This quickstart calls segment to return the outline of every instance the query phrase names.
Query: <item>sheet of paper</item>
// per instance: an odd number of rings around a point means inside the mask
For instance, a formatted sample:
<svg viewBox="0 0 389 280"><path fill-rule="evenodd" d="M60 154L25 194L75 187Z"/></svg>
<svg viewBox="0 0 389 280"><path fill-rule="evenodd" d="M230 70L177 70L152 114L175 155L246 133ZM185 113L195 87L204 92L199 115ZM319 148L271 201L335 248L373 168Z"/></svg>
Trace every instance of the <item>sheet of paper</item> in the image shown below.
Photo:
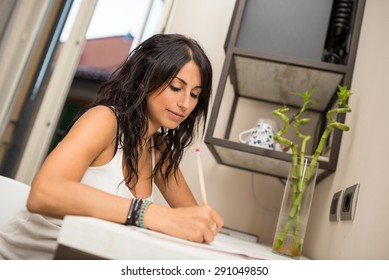
<svg viewBox="0 0 389 280"><path fill-rule="evenodd" d="M222 234L217 235L214 241L208 244L202 243L193 242L174 237L168 235L153 231L136 227L131 227L131 229L141 232L151 238L156 238L160 239L164 241L171 242L204 249L209 250L213 250L226 253L244 256L248 258L260 259L264 259L261 252L256 252L252 250L248 250L248 248L253 246L255 247L260 245L239 240L233 238Z"/></svg>
<svg viewBox="0 0 389 280"><path fill-rule="evenodd" d="M274 254L269 246L239 239L219 233L211 244L192 242L157 232L132 226L126 226L90 217L70 216L66 216L58 240L60 244L110 259L131 259L135 257L141 259L208 259L289 259L280 255Z"/></svg>

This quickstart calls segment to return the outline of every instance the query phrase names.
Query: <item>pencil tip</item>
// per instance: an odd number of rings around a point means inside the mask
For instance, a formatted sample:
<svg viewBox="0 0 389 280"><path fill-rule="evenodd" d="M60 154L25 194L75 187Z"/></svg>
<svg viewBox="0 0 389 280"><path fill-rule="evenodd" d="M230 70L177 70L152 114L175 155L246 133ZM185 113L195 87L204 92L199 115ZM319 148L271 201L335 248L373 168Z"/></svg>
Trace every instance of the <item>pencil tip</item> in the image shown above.
<svg viewBox="0 0 389 280"><path fill-rule="evenodd" d="M197 153L201 151L200 150L199 148L195 148L197 149L195 150Z"/></svg>

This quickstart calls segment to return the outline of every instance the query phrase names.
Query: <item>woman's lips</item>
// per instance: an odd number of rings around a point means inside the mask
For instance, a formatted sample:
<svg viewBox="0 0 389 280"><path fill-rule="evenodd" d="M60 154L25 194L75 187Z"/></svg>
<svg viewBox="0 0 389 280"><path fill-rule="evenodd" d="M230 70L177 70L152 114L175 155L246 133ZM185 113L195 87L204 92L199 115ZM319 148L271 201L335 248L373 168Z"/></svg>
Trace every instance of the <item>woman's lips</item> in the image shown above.
<svg viewBox="0 0 389 280"><path fill-rule="evenodd" d="M167 111L169 112L171 117L175 120L182 120L184 117L184 115L180 114L170 110Z"/></svg>

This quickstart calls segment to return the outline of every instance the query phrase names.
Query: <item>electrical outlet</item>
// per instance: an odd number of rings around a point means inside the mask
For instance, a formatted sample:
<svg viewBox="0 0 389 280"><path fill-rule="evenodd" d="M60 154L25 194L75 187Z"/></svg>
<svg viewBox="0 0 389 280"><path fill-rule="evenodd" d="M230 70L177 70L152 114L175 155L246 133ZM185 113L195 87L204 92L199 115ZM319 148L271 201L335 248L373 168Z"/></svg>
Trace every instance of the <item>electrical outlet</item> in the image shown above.
<svg viewBox="0 0 389 280"><path fill-rule="evenodd" d="M339 219L339 207L340 203L339 203L341 200L342 190L337 192L333 195L333 197L331 203L329 216L329 220L332 221L338 221Z"/></svg>
<svg viewBox="0 0 389 280"><path fill-rule="evenodd" d="M359 184L356 184L344 190L343 197L340 210L340 219L344 221L347 220L352 220L354 219L357 202L358 195L359 189Z"/></svg>

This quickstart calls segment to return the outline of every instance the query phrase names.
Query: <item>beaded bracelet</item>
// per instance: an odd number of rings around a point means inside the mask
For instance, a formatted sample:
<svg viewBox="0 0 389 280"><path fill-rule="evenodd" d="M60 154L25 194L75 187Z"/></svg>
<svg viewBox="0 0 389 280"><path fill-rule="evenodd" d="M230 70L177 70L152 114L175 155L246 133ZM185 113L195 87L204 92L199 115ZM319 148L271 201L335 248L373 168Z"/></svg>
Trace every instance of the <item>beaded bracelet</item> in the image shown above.
<svg viewBox="0 0 389 280"><path fill-rule="evenodd" d="M139 224L139 225L141 228L145 228L144 222L143 217L144 219L144 214L147 208L151 203L151 201L148 201L148 200L143 203L140 213Z"/></svg>

